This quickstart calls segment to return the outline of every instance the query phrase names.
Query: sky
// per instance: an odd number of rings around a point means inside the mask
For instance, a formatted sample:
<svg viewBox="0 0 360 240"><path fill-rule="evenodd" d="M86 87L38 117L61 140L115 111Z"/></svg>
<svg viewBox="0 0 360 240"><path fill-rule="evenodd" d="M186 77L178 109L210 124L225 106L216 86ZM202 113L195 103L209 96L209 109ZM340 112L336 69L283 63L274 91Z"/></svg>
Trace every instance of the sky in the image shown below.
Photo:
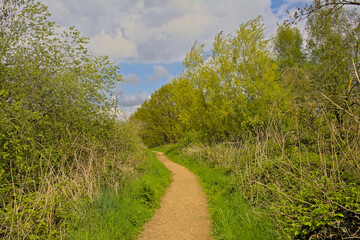
<svg viewBox="0 0 360 240"><path fill-rule="evenodd" d="M183 70L181 63L190 47L196 41L210 45L215 35L221 31L228 33L234 32L239 25L260 15L263 17L268 36L274 33L277 25L287 18L286 10L294 11L298 7L309 1L306 0L180 0L39 0L47 6L51 15L51 20L61 27L75 26L84 35L90 38L90 43L88 47L94 54L109 56L111 60L120 66L120 72L123 76L124 82L118 84L114 90L119 102L119 107L125 115L129 116L150 96L152 92L173 79Z"/></svg>

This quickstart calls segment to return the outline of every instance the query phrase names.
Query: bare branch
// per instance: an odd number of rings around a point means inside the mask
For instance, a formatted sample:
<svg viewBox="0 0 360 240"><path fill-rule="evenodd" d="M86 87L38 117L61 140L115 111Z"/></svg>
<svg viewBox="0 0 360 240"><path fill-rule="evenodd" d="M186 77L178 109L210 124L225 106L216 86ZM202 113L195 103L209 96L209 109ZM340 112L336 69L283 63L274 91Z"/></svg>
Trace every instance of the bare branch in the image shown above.
<svg viewBox="0 0 360 240"><path fill-rule="evenodd" d="M351 1L347 0L332 0L334 1L326 0L314 0L313 4L309 5L307 5L303 8L299 8L289 20L285 21L288 24L294 24L307 18L313 14L313 13L318 11L322 9L328 8L329 10L329 15L333 14L346 5L360 6L360 0L355 0Z"/></svg>

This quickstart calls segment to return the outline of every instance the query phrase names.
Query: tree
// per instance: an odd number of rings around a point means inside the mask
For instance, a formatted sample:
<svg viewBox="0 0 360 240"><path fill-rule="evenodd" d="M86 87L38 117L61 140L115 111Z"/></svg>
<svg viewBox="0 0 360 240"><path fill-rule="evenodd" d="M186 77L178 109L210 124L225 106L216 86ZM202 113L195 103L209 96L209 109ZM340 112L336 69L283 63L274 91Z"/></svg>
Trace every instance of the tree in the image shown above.
<svg viewBox="0 0 360 240"><path fill-rule="evenodd" d="M308 45L307 46L309 53L310 67L312 87L317 90L318 97L318 101L323 103L323 106L332 113L340 125L343 123L344 109L348 109L357 105L357 98L359 91L359 84L354 74L353 61L359 66L360 20L360 16L358 12L354 10L341 9L332 15L328 15L326 8L317 12L309 18L307 25L307 29L309 33Z"/></svg>
<svg viewBox="0 0 360 240"><path fill-rule="evenodd" d="M234 107L237 112L237 118L242 120L238 125L244 125L243 131L246 130L254 133L264 128L271 117L270 113L282 105L283 98L283 94L277 80L277 65L274 61L269 47L269 40L265 38L264 31L265 29L260 16L246 23L240 25L240 27L236 32L231 44L235 50L232 57L235 62L236 72L236 76L233 81L234 86L231 90L237 100ZM243 101L245 104L245 108L241 106Z"/></svg>
<svg viewBox="0 0 360 240"><path fill-rule="evenodd" d="M160 135L169 136L168 124L172 122L171 120L162 121L169 118L160 115L167 109L175 115L177 120L172 124L187 132L195 132L198 137L207 142L214 142L237 139L243 136L263 130L275 112L280 110L284 100L284 95L277 80L277 65L272 58L269 46L269 42L264 35L264 28L260 17L240 25L235 33L227 35L220 33L214 39L210 56L204 50L204 44L195 43L186 55L183 64L186 69L169 86L154 93L149 101L146 101L134 116L146 123L145 129L151 132L164 142L168 141L169 137L164 138ZM176 140L182 135L177 134ZM166 99L168 95L170 100Z"/></svg>
<svg viewBox="0 0 360 240"><path fill-rule="evenodd" d="M183 92L177 92L177 101L181 110L180 117L183 119L188 119L189 124L195 132L200 132L203 139L207 141L218 141L225 138L227 134L228 125L227 118L231 108L228 101L224 87L224 79L220 76L219 65L215 62L217 58L216 54L213 50L213 57L211 58L204 53L204 45L195 43L191 49L186 55L183 65L188 68L182 73L180 78L175 80L185 88L188 93L185 97ZM185 98L185 101L181 101L181 98Z"/></svg>
<svg viewBox="0 0 360 240"><path fill-rule="evenodd" d="M303 39L301 34L298 28L287 26L289 25L280 25L277 29L276 36L274 40L274 50L276 57L279 62L281 68L292 67L303 64L305 60L305 56L303 52Z"/></svg>
<svg viewBox="0 0 360 240"><path fill-rule="evenodd" d="M174 84L170 83L163 86L157 90L151 95L150 99L146 100L138 110L131 116L130 121L139 121L142 126L142 136L144 143L151 147L152 147L164 144L173 143L177 141L183 132L178 118L178 108L177 104L173 100L173 85Z"/></svg>
<svg viewBox="0 0 360 240"><path fill-rule="evenodd" d="M34 226L18 223L14 224L11 219L21 209L32 206L31 199L41 194L41 186L45 181L59 184L60 179L49 178L62 172L64 178L72 171L76 161L86 161L79 151L83 151L86 144L95 143L99 146L109 141L111 132L115 128L115 124L111 117L111 109L115 103L110 97L112 89L117 81L122 80L117 66L109 61L107 57L94 57L86 48L88 39L84 37L73 27L66 31L60 33L55 24L48 19L49 15L46 6L34 0L5 0L0 3L0 193L0 218L2 223L0 229L0 238L25 238L21 233L28 234L32 231L50 231L51 226L55 225L63 220L49 218L45 221L55 221L44 227L36 224L45 222L36 220ZM48 214L54 214L44 210L40 215L24 209L23 214L34 214L30 217L39 218ZM28 205L16 208L21 199L28 199ZM25 227L21 232L13 229L15 225L20 228ZM37 205L34 209L44 209ZM6 237L8 233L17 235ZM79 142L85 145L78 146Z"/></svg>
<svg viewBox="0 0 360 240"><path fill-rule="evenodd" d="M295 12L293 18L286 22L295 23L305 19L316 13L316 12L321 10L326 9L326 13L327 15L331 15L335 13L339 10L348 5L356 6L360 6L360 1L358 0L352 0L354 1L346 0L314 0L312 4L308 5L307 3L304 8L298 8L298 11Z"/></svg>

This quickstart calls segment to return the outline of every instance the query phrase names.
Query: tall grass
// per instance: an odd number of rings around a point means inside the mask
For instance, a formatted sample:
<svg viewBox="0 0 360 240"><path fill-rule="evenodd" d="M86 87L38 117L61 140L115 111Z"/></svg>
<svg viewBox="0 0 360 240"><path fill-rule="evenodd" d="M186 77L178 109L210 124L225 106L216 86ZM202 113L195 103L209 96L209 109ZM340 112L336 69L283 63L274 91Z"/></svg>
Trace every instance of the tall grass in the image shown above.
<svg viewBox="0 0 360 240"><path fill-rule="evenodd" d="M221 169L225 169L234 176L233 188L242 192L244 197L249 204L270 210L273 222L277 225L278 230L277 234L279 238L298 239L339 239L343 238L354 239L360 237L360 165L359 136L356 122L350 123L355 120L350 118L340 127L324 112L315 128L309 129L304 128L294 119L294 130L290 131L278 126L273 122L269 123L266 132L254 138L246 138L235 143L225 143L209 145L197 144L190 145L182 149L183 154L201 163ZM244 200L239 200L240 205Z"/></svg>
<svg viewBox="0 0 360 240"><path fill-rule="evenodd" d="M125 240L136 239L142 229L144 223L150 220L154 212L159 206L160 198L164 192L170 181L170 172L158 161L153 153L149 152L146 160L141 167L141 173L131 177L125 185L116 192L113 189L105 188L95 197L94 201L89 201L82 204L76 208L76 212L72 215L70 220L66 239L121 239Z"/></svg>
<svg viewBox="0 0 360 240"><path fill-rule="evenodd" d="M54 142L52 148L38 149L36 154L31 155L32 159L27 160L35 164L25 166L29 169L25 175L18 174L15 170L11 170L12 181L7 186L1 186L0 239L61 239L65 238L69 217L79 203L84 201L93 202L105 188L112 192L118 192L122 190L132 176L136 176L141 171L148 157L145 153L145 148L136 136L136 127L126 123L117 122L113 127L110 138L101 142L83 135L69 134L66 138L67 144Z"/></svg>

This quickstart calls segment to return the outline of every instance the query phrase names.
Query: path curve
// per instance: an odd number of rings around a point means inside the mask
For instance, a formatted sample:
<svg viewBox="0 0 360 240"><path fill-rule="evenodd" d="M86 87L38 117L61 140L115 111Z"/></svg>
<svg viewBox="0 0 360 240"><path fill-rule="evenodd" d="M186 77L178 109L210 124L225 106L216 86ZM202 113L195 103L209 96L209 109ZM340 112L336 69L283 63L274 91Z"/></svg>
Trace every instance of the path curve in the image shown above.
<svg viewBox="0 0 360 240"><path fill-rule="evenodd" d="M169 160L166 155L160 152L156 152L157 157L172 173L172 182L162 198L160 210L158 209L151 221L146 225L143 233L139 240L211 240L210 234L211 226L206 197L204 192L199 184L195 175L186 168Z"/></svg>

